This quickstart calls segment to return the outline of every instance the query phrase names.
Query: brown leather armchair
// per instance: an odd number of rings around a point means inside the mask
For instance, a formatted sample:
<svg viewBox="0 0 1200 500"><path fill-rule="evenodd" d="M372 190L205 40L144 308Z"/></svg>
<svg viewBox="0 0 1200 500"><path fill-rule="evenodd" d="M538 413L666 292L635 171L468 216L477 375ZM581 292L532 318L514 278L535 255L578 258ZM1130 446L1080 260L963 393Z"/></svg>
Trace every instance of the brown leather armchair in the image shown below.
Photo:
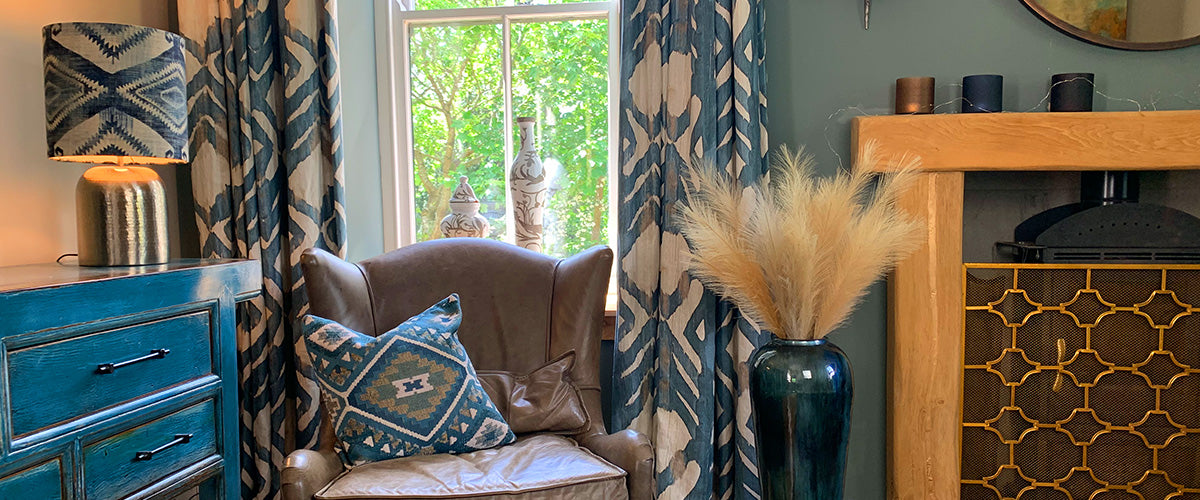
<svg viewBox="0 0 1200 500"><path fill-rule="evenodd" d="M353 265L321 250L306 250L300 260L312 314L339 322L358 331L378 336L453 292L460 295L463 313L459 336L476 369L527 373L573 349L577 359L571 374L590 417L590 427L570 440L552 436L521 437L514 445L467 454L408 457L360 466L346 473L333 447L334 440L329 422L323 418L319 450L298 450L287 456L281 478L284 500L327 498L339 486L357 482L356 498L558 498L602 495L648 500L654 497L653 452L648 438L629 429L611 435L605 429L601 413L599 367L604 299L613 258L611 249L599 246L562 260L500 242L473 238L450 238L414 244ZM549 441L561 448L579 445L625 471L625 490L616 495L597 489L563 489L553 484L538 484L539 478L573 468L558 459L538 461L539 448ZM396 482L414 483L408 473L414 470L435 478L426 492L414 494ZM488 484L509 484L510 491L489 491ZM511 491L511 485L532 479L531 486ZM598 479L584 475L578 481L598 484Z"/></svg>

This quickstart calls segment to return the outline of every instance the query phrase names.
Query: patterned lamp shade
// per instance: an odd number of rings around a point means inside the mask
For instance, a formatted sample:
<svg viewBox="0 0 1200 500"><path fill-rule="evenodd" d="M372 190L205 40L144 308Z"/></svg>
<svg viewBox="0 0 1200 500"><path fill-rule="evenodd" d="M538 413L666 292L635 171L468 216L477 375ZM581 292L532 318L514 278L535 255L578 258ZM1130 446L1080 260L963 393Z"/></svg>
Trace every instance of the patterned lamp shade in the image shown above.
<svg viewBox="0 0 1200 500"><path fill-rule="evenodd" d="M163 164L188 162L187 135L187 102L183 39L176 34L148 27L103 23L61 23L44 26L44 71L48 156L55 160L97 163Z"/></svg>

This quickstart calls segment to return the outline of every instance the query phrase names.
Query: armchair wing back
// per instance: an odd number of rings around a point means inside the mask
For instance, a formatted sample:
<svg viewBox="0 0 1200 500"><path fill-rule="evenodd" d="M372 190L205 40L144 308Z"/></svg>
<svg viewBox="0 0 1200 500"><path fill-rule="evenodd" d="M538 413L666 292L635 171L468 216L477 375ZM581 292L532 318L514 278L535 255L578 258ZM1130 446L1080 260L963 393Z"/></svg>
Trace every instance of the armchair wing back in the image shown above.
<svg viewBox="0 0 1200 500"><path fill-rule="evenodd" d="M599 353L605 298L612 261L612 250L598 246L570 258L561 260L508 244L477 238L439 239L412 245L352 265L320 249L306 250L301 263L312 314L330 319L362 332L378 336L454 292L460 295L463 313L459 336L477 370L502 370L526 374L573 348L577 353L572 377L586 399L585 404L594 421L600 421Z"/></svg>

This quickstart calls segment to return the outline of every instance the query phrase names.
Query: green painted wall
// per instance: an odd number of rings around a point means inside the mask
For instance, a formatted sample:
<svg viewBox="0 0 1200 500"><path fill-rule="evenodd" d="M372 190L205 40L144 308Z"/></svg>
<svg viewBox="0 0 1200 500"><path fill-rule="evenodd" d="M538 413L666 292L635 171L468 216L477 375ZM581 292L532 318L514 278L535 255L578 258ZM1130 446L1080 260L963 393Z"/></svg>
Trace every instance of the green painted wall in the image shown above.
<svg viewBox="0 0 1200 500"><path fill-rule="evenodd" d="M1097 73L1097 88L1111 98L1097 96L1095 109L1112 111L1138 109L1129 99L1140 101L1146 109L1200 109L1200 47L1153 53L1126 52L1093 46L1065 36L1034 17L1018 0L914 0L873 2L870 31L862 30L862 0L817 1L767 0L768 127L772 144L805 145L816 155L823 173L832 173L839 164L838 156L848 158L849 120L854 114L890 114L894 79L905 76L936 76L938 103L947 102L959 96L962 75L996 72L1005 76L1005 108L1013 112L1041 109L1051 73L1085 71ZM852 359L856 387L846 493L847 500L883 499L885 494L885 297L879 285L855 315L852 322L833 338ZM938 108L937 112L958 112L958 103ZM862 110L837 113L848 106Z"/></svg>
<svg viewBox="0 0 1200 500"><path fill-rule="evenodd" d="M348 259L356 261L383 253L383 226L376 81L375 22L373 0L344 0L337 4L341 72L346 203L348 242Z"/></svg>

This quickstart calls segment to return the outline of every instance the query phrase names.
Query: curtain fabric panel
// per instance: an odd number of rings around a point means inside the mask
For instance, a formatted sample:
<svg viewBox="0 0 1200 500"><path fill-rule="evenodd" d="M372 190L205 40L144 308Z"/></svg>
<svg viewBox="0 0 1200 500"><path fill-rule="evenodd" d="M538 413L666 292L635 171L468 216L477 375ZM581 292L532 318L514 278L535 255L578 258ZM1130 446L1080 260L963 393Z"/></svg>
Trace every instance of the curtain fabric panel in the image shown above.
<svg viewBox="0 0 1200 500"><path fill-rule="evenodd" d="M315 447L319 425L317 385L296 364L297 349L304 348L298 320L308 308L299 266L299 255L305 247L320 247L342 256L346 240L335 0L193 0L177 3L180 32L187 38L188 91L190 116L191 179L204 258L246 258L260 261L263 275L262 295L240 307L238 343L242 484L241 499L278 498L281 462L293 448Z"/></svg>
<svg viewBox="0 0 1200 500"><path fill-rule="evenodd" d="M765 183L767 142L762 0L622 0L622 62L619 242L620 297L613 392L614 426L636 429L652 437L656 454L657 489L662 499L759 498L759 491L745 361L767 338L739 315L731 305L715 297L687 274L687 243L678 231L678 205L686 196L681 173L694 158L733 177L746 187Z"/></svg>

